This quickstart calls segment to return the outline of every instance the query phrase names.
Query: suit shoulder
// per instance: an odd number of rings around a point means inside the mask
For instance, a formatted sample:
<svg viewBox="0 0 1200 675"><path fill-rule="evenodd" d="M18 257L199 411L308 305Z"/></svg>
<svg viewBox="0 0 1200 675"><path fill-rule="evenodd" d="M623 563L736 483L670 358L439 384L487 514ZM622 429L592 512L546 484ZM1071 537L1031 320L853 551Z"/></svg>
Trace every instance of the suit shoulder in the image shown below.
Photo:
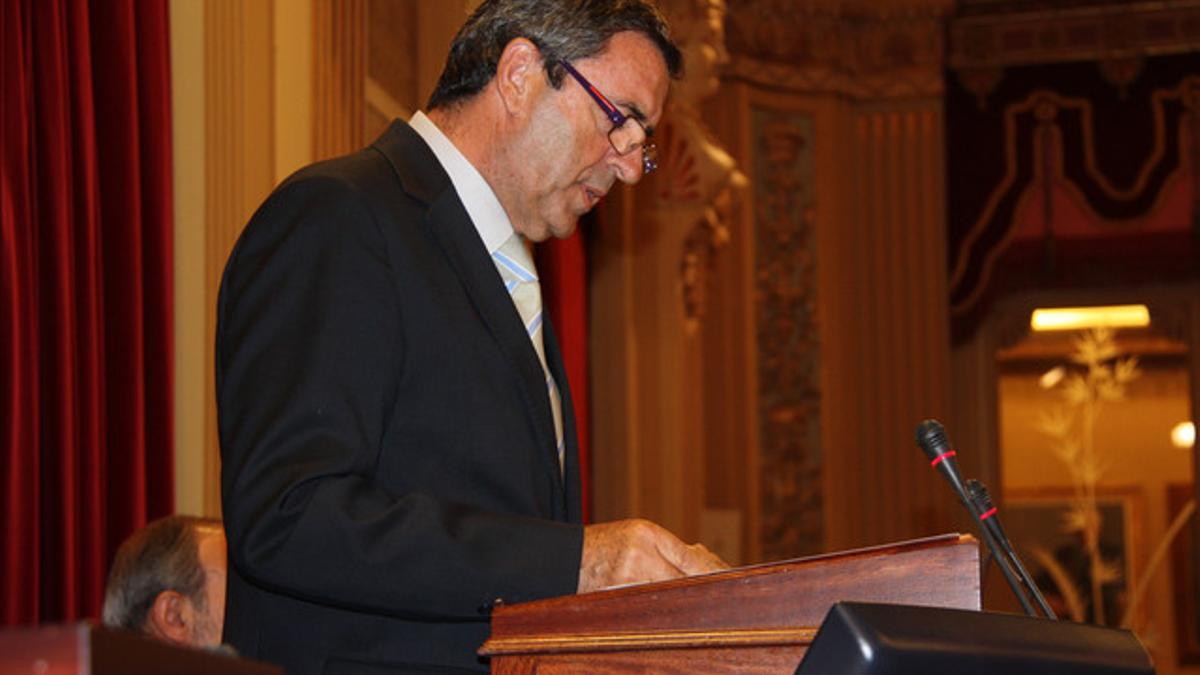
<svg viewBox="0 0 1200 675"><path fill-rule="evenodd" d="M273 192L272 197L277 193L293 194L310 190L335 194L357 195L363 197L390 195L394 199L404 197L403 186L397 182L389 164L370 147L357 152L317 162L301 168L284 180Z"/></svg>

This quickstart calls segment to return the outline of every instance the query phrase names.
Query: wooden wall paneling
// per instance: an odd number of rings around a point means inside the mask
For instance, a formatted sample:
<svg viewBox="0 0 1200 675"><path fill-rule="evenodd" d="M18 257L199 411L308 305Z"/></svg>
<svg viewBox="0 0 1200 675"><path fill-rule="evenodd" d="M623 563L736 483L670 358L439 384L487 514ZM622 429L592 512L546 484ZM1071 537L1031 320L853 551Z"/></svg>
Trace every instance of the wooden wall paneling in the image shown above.
<svg viewBox="0 0 1200 675"><path fill-rule="evenodd" d="M1187 311L1189 319L1188 341L1189 384L1191 399L1191 420L1194 425L1200 425L1200 283L1194 281L1187 290ZM1192 550L1191 573L1192 579L1200 579L1200 518L1194 515L1192 519ZM1192 449L1192 463L1193 497L1200 506L1200 442L1194 442ZM1200 583L1193 583L1193 607L1200 607Z"/></svg>
<svg viewBox="0 0 1200 675"><path fill-rule="evenodd" d="M205 511L208 440L207 413L205 353L212 347L207 339L207 271L205 267L205 138L204 131L205 95L204 78L205 66L204 5L184 0L172 0L169 6L171 63L174 262L174 408L175 506L180 513L201 513Z"/></svg>
<svg viewBox="0 0 1200 675"><path fill-rule="evenodd" d="M275 3L275 22L273 39L275 59L274 68L275 81L274 100L281 103L275 106L275 178L277 183L313 160L313 66L314 8L312 0L290 0Z"/></svg>
<svg viewBox="0 0 1200 675"><path fill-rule="evenodd" d="M420 40L420 9L416 0L368 0L365 42L366 58L364 92L364 141L374 140L395 118L407 120L418 107L418 47Z"/></svg>
<svg viewBox="0 0 1200 675"><path fill-rule="evenodd" d="M205 513L220 513L219 484L219 464L212 349L215 332L215 305L225 260L244 224L274 184L273 2L244 3L237 0L212 0L204 4L205 95L204 112L205 164L205 285L207 296L204 303L206 344L205 355L205 486Z"/></svg>
<svg viewBox="0 0 1200 675"><path fill-rule="evenodd" d="M455 2L433 3L420 0L412 0L416 6L417 33L414 52L416 57L416 97L413 108L423 108L434 88L443 69L453 37L478 2L471 0L460 0ZM372 0L377 2L386 0Z"/></svg>
<svg viewBox="0 0 1200 675"><path fill-rule="evenodd" d="M973 476L985 484L993 495L1004 494L1000 467L998 374L996 360L997 346L992 318L988 317L970 339L954 346L951 351L951 406L949 419L944 421L952 442L961 452L958 457L963 475ZM946 487L947 508L953 509L956 502ZM974 526L963 517L961 526L970 528Z"/></svg>
<svg viewBox="0 0 1200 675"><path fill-rule="evenodd" d="M854 292L847 294L834 284L822 283L823 309L848 300L859 307L857 316L839 314L841 321L822 323L822 344L855 344L857 353L832 354L823 364L834 379L843 367L857 376L848 383L855 388L823 411L829 431L826 458L832 483L829 496L831 546L837 547L868 544L936 532L950 523L936 498L936 479L915 449L912 433L921 418L945 416L949 405L949 350L945 298L941 120L938 100L915 100L852 104L852 130L837 155L853 162L842 174L849 180L843 193L848 220L820 223L838 243L830 245L830 255L820 257L829 266L846 268L848 278L837 279L837 284L849 283ZM853 514L847 522L836 522L842 514ZM854 359L857 364L832 359Z"/></svg>
<svg viewBox="0 0 1200 675"><path fill-rule="evenodd" d="M625 252L631 245L634 227L632 198L625 187L610 192L598 214L595 230L588 231L590 311L589 330L589 348L592 394L592 440L593 516L596 521L619 519L641 513L641 466L642 448L635 432L642 412L639 393L634 384L639 363L638 349L628 317L636 300L632 260Z"/></svg>
<svg viewBox="0 0 1200 675"><path fill-rule="evenodd" d="M318 160L352 152L363 145L366 62L366 0L314 0L313 41L313 155Z"/></svg>
<svg viewBox="0 0 1200 675"><path fill-rule="evenodd" d="M690 223L682 223L668 212L653 211L648 205L647 185L631 191L634 204L632 237L621 252L629 257L634 299L626 318L639 356L633 382L641 406L633 429L643 450L636 458L640 464L639 515L656 521L690 542L698 537L703 481L702 395L705 369L701 360L697 336L687 333L681 303L680 256Z"/></svg>
<svg viewBox="0 0 1200 675"><path fill-rule="evenodd" d="M758 427L754 422L758 408L757 342L757 326L754 288L756 275L753 233L755 199L739 198L729 219L729 241L713 255L709 286L710 306L707 319L700 323L702 358L707 372L703 394L705 445L704 497L700 539L710 546L719 548L726 561L736 564L761 561L760 522L758 504ZM752 172L744 158L750 156L751 133L745 118L748 87L740 83L726 83L722 96L715 97L705 109L711 131L737 160L743 174ZM737 539L732 553L724 543L732 538Z"/></svg>
<svg viewBox="0 0 1200 675"><path fill-rule="evenodd" d="M862 431L865 421L861 415L840 413L839 411L869 410L876 402L865 399L875 379L875 367L865 346L868 334L859 324L871 302L872 285L858 265L844 263L860 259L868 250L864 225L871 204L862 198L855 177L864 159L850 154L862 152L859 144L845 141L865 131L864 122L852 114L845 104L834 105L831 119L819 127L826 130L818 152L820 172L833 176L819 213L818 244L823 263L819 269L821 287L824 291L820 308L825 368L822 372L822 389L824 393L822 432L826 440L827 460L824 465L825 493L829 499L825 513L825 538L828 549L845 548L867 539L861 530L869 516L866 509L867 501L852 498L847 488L855 484L862 495L874 491L869 475L861 475L856 461L837 461L827 456L832 453L850 453L861 457L866 451ZM836 160L844 153L847 161Z"/></svg>

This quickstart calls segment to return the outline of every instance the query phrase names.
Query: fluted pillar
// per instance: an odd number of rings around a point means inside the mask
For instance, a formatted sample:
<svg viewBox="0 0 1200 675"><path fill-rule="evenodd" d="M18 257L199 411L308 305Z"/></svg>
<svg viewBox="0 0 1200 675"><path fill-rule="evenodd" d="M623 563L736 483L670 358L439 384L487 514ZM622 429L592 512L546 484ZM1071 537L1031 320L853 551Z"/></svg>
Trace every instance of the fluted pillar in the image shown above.
<svg viewBox="0 0 1200 675"><path fill-rule="evenodd" d="M216 298L224 263L246 220L275 183L273 34L275 17L273 2L244 3L239 0L210 0L204 4L204 241L203 260L204 274L203 307L177 307L180 312L203 312L205 341L203 350L205 405L204 440L205 491L204 512L219 514L219 453L216 426L213 350ZM180 255L197 254L180 251Z"/></svg>
<svg viewBox="0 0 1200 675"><path fill-rule="evenodd" d="M323 159L355 151L363 145L366 38L366 18L367 0L314 0L313 79L313 149L315 159Z"/></svg>

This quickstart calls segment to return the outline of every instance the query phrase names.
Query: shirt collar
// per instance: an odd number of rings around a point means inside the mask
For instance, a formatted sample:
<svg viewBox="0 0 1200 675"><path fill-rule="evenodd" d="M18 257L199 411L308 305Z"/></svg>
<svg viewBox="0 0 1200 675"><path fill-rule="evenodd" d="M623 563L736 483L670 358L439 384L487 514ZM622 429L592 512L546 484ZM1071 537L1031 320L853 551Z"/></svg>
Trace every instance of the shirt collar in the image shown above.
<svg viewBox="0 0 1200 675"><path fill-rule="evenodd" d="M429 146L448 175L452 184L490 255L500 248L515 232L510 220L491 187L478 171L444 133L422 111L417 111L408 123L418 133Z"/></svg>

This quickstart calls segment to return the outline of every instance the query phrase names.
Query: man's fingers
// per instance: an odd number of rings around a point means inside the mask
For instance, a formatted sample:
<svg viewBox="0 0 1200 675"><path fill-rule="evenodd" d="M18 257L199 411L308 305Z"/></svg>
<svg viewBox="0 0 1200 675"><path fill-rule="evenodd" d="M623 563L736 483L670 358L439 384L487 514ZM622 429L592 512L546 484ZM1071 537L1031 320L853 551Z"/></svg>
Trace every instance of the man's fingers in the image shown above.
<svg viewBox="0 0 1200 675"><path fill-rule="evenodd" d="M646 520L634 519L586 526L584 533L584 548L582 557L578 590L582 592L618 585L666 580L688 575L708 573L729 568L727 564L701 544L687 545L665 529Z"/></svg>
<svg viewBox="0 0 1200 675"><path fill-rule="evenodd" d="M699 543L688 545L665 529L658 528L660 535L656 541L656 545L663 556L686 575L703 574L727 569L731 567L703 545Z"/></svg>
<svg viewBox="0 0 1200 675"><path fill-rule="evenodd" d="M713 553L702 544L697 543L687 547L689 553L680 568L688 575L703 574L729 569L729 565L718 556Z"/></svg>

